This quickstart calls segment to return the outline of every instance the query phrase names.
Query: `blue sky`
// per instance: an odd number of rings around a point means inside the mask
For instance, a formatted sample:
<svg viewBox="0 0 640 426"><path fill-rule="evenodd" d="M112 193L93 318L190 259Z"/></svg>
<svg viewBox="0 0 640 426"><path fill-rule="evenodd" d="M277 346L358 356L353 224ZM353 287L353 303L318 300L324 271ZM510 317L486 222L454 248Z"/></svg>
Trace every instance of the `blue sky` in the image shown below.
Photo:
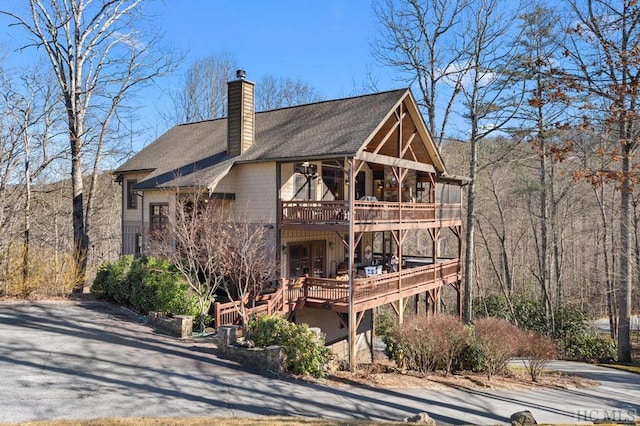
<svg viewBox="0 0 640 426"><path fill-rule="evenodd" d="M376 73L381 77L389 72L376 66L370 52L370 46L375 30L375 21L370 1L363 0L307 1L302 0L294 1L277 0L267 1L247 0L241 1L181 0L168 0L165 7L158 7L166 37L179 48L188 50L187 64L192 59L227 50L234 54L242 68L246 69L248 78L258 80L265 74L304 80L318 89L324 97L331 98L353 94L354 81L363 81L368 69L377 68ZM385 78L386 88L397 87L403 85Z"/></svg>
<svg viewBox="0 0 640 426"><path fill-rule="evenodd" d="M194 59L226 51L233 54L242 68L246 70L249 79L258 80L266 74L304 80L319 90L325 99L353 95L355 83L363 81L369 69L379 78L381 90L404 86L402 82L393 81L390 70L379 66L371 55L370 43L374 39L375 19L370 0L335 0L331 1L279 0L260 1L256 0L231 1L207 0L151 0L146 9L155 16L165 38L164 42L186 53L184 64L177 73L183 72ZM37 55L35 49L17 50L25 44L26 33L19 27L9 27L10 18L0 14L0 40L8 54L6 65L19 66L35 63ZM15 6L19 0L11 0L10 10L27 15L27 5Z"/></svg>
<svg viewBox="0 0 640 426"><path fill-rule="evenodd" d="M153 138L166 129L158 115L158 110L169 108L170 101L167 95L193 60L225 51L233 54L241 68L245 69L250 80L256 81L265 75L303 80L317 89L324 98L329 99L350 96L355 93L355 87L364 81L368 72L376 76L379 90L385 90L407 86L404 82L394 80L392 70L379 66L371 55L370 44L373 40L376 26L371 0L314 0L262 0L225 1L217 0L150 0L147 7L164 34L164 42L185 53L185 61L173 76L158 80L155 94L147 92L143 103L148 126L155 129L149 137ZM37 62L38 53L32 48L18 51L26 42L26 34L20 27L9 27L10 19L0 14L0 42L7 54L4 66L15 67L32 65ZM28 17L27 2L22 0L0 0L0 10L6 8Z"/></svg>

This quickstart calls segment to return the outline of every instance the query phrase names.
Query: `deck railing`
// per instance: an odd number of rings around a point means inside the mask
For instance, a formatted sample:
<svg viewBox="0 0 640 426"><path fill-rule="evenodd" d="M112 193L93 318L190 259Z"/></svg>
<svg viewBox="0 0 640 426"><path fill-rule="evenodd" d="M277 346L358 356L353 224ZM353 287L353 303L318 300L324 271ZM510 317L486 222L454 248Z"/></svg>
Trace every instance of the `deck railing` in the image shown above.
<svg viewBox="0 0 640 426"><path fill-rule="evenodd" d="M354 279L354 305L362 304L392 296L402 297L406 295L418 293L421 287L440 283L458 275L460 268L459 259L450 259L431 264L410 268L397 272L375 275L370 277ZM348 304L348 281L343 280L311 277L306 277L302 285L290 285L286 283L273 293L261 296L261 302L253 308L245 301L245 310L247 317L255 315L279 313L284 314L294 311L298 304L306 302L325 303L329 306L336 304ZM214 305L214 318L216 326L225 325L240 325L241 319L234 302L221 303L217 302Z"/></svg>
<svg viewBox="0 0 640 426"><path fill-rule="evenodd" d="M402 270L398 272L375 275L365 278L354 278L354 304L362 303L396 294L401 294L416 288L439 281L458 274L460 265L458 259L451 259L436 263ZM335 279L308 277L304 286L304 297L309 300L332 303L348 303L348 282Z"/></svg>
<svg viewBox="0 0 640 426"><path fill-rule="evenodd" d="M255 315L266 314L271 314L279 312L286 313L294 309L290 305L289 301L296 300L301 297L293 293L292 295L290 290L286 290L281 286L275 292L258 296L255 307L246 297L244 302L245 308L245 314L248 318ZM231 301L226 303L215 302L213 307L215 327L223 325L241 325L241 316L238 310L240 301ZM291 296L298 296L293 300Z"/></svg>
<svg viewBox="0 0 640 426"><path fill-rule="evenodd" d="M354 206L354 224L411 222L431 222L436 220L461 219L461 204L388 202L380 201L355 201ZM349 224L349 207L347 201L317 201L295 200L293 201L281 201L281 221L284 225L288 223L307 224Z"/></svg>

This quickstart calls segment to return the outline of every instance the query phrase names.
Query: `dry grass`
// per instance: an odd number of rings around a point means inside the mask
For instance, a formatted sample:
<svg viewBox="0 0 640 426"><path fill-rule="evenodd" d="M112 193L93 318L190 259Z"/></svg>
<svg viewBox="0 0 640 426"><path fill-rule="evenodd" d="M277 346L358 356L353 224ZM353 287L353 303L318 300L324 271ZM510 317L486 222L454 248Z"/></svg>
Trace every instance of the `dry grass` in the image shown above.
<svg viewBox="0 0 640 426"><path fill-rule="evenodd" d="M425 375L409 371L402 371L396 368L392 362L386 360L371 364L360 364L355 374L340 371L334 372L326 379L328 385L336 387L348 385L353 386L383 388L409 388L438 390L451 389L496 389L525 390L551 388L571 389L586 388L596 386L599 382L574 375L569 375L554 371L545 370L541 375L538 382L532 382L527 370L522 366L509 366L509 372L505 375L495 375L488 379L486 374L465 372L463 373L446 375L438 371Z"/></svg>
<svg viewBox="0 0 640 426"><path fill-rule="evenodd" d="M617 364L597 364L604 367L606 367L621 370L637 374L640 374L640 365Z"/></svg>
<svg viewBox="0 0 640 426"><path fill-rule="evenodd" d="M261 426L278 426L282 425L289 426L307 425L318 426L363 426L380 424L375 422L361 421L338 421L285 417L271 417L247 419L241 418L138 418L116 419L74 420L40 421L21 423L0 423L3 426L115 426L128 426L132 425L141 426L206 426L213 425L236 426L258 425ZM406 423L395 422L383 424L387 425L401 425Z"/></svg>

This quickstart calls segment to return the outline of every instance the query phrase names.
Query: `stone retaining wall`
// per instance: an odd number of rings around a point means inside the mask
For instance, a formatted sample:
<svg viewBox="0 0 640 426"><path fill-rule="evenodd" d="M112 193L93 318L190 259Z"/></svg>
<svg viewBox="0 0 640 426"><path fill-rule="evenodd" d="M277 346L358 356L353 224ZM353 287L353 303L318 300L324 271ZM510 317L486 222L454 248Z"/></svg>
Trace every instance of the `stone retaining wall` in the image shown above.
<svg viewBox="0 0 640 426"><path fill-rule="evenodd" d="M234 326L223 326L218 328L218 334L217 355L222 358L234 361L260 372L275 374L281 374L285 372L284 363L284 352L282 346L270 346L266 348L250 348L242 347L237 345L237 328Z"/></svg>
<svg viewBox="0 0 640 426"><path fill-rule="evenodd" d="M168 317L161 313L152 311L147 314L147 322L162 332L182 339L188 338L192 337L193 325L193 317L188 315L177 315L170 317Z"/></svg>

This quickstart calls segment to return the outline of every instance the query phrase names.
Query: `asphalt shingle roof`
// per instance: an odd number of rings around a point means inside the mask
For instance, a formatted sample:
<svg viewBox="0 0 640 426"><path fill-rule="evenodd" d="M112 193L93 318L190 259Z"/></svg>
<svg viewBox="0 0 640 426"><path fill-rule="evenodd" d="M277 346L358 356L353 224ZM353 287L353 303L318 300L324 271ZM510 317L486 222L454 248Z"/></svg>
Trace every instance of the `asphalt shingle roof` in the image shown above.
<svg viewBox="0 0 640 426"><path fill-rule="evenodd" d="M118 168L116 174L135 171L148 170L153 171L136 187L145 188L169 186L187 186L195 184L207 184L221 172L238 163L280 160L312 159L316 157L337 156L354 156L378 126L407 93L408 88L392 91L297 106L256 113L255 122L255 143L241 155L231 158L226 155L227 141L227 119L225 118L175 126Z"/></svg>

